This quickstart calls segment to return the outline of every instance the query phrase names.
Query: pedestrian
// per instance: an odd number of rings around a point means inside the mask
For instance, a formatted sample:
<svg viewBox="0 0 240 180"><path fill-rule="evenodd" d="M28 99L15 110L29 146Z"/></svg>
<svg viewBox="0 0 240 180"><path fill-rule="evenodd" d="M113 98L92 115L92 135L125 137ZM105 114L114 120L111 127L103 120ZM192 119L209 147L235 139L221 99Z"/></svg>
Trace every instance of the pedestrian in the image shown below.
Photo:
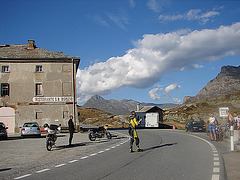
<svg viewBox="0 0 240 180"><path fill-rule="evenodd" d="M239 136L240 134L240 119L237 114L237 112L234 112L234 119L237 131L238 129L239 131Z"/></svg>
<svg viewBox="0 0 240 180"><path fill-rule="evenodd" d="M122 128L124 128L125 120L123 118L121 122L122 122Z"/></svg>
<svg viewBox="0 0 240 180"><path fill-rule="evenodd" d="M74 129L73 117L74 116L70 115L70 118L68 122L69 134L70 134L69 139L69 146L72 146L72 141L75 128Z"/></svg>
<svg viewBox="0 0 240 180"><path fill-rule="evenodd" d="M228 119L229 127L233 126L233 130L235 127L234 116L233 118L232 113L231 115L229 111L226 111L227 115L228 115Z"/></svg>
<svg viewBox="0 0 240 180"><path fill-rule="evenodd" d="M217 118L213 116L215 115L212 113L211 114L211 118L210 116L208 120L209 122L209 130L210 132L211 140L213 140L217 141L216 136L216 131L215 133L216 128L215 125L217 121Z"/></svg>
<svg viewBox="0 0 240 180"><path fill-rule="evenodd" d="M135 111L132 111L131 114L131 116L129 120L129 134L131 139L130 140L130 153L134 152L133 150L133 146L134 140L135 138L135 141L138 153L140 151L142 151L139 146L139 142L140 142L136 129L136 125L137 127L140 122L141 124L142 119L137 118L136 115Z"/></svg>

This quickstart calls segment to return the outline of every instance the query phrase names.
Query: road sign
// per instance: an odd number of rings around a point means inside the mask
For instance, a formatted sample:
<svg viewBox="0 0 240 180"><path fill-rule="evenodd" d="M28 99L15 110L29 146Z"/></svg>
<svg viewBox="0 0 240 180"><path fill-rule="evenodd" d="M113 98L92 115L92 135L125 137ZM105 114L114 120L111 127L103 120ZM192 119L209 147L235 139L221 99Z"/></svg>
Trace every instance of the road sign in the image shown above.
<svg viewBox="0 0 240 180"><path fill-rule="evenodd" d="M220 108L219 109L219 116L222 117L227 117L228 116L226 112L229 111L229 107L222 107Z"/></svg>

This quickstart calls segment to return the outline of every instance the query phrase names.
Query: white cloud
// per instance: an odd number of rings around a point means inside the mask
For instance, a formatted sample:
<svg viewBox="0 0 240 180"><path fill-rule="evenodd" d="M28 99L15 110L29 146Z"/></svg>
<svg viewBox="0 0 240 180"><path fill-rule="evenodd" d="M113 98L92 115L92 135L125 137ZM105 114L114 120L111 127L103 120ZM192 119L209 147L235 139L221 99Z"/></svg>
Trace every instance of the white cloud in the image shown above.
<svg viewBox="0 0 240 180"><path fill-rule="evenodd" d="M149 94L150 98L154 100L159 100L160 99L160 95L157 93L162 89L160 88L155 88L151 90L150 89Z"/></svg>
<svg viewBox="0 0 240 180"><path fill-rule="evenodd" d="M170 96L170 92L176 89L182 88L181 87L181 86L175 83L176 84L172 84L166 87L164 93L165 98L169 98Z"/></svg>
<svg viewBox="0 0 240 180"><path fill-rule="evenodd" d="M216 16L220 15L220 14L216 9L212 11L202 12L202 10L198 9L192 9L187 12L183 14L171 15L160 15L159 18L162 21L169 21L184 20L192 21L195 20L199 21L202 24L206 24L210 19Z"/></svg>
<svg viewBox="0 0 240 180"><path fill-rule="evenodd" d="M155 12L159 12L161 8L157 1L158 0L150 0L147 2L147 6L152 10Z"/></svg>
<svg viewBox="0 0 240 180"><path fill-rule="evenodd" d="M126 14L125 11L124 11L120 9L118 12L113 14L114 13L107 13L108 18L115 24L122 29L126 29L126 25L128 24L128 19Z"/></svg>
<svg viewBox="0 0 240 180"><path fill-rule="evenodd" d="M173 98L173 101L178 104L180 104L182 102L181 99L175 98Z"/></svg>
<svg viewBox="0 0 240 180"><path fill-rule="evenodd" d="M199 31L186 32L182 31L163 34L145 34L142 39L139 40L136 47L127 51L126 55L119 57L113 57L104 62L96 63L82 70L79 70L77 76L77 87L78 97L84 98L85 96L97 94L101 95L109 93L113 90L124 86L138 88L145 88L150 87L161 80L161 78L166 72L179 71L192 68L199 62L208 62L215 61L223 57L231 54L236 55L240 55L240 23L236 23L230 26L222 26L217 29L206 29Z"/></svg>

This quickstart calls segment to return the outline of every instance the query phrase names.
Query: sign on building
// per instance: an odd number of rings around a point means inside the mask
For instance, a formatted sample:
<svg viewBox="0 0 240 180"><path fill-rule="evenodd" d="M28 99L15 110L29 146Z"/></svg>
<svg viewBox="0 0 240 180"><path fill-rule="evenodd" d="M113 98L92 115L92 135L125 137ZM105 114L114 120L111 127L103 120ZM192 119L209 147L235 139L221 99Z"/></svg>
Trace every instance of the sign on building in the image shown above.
<svg viewBox="0 0 240 180"><path fill-rule="evenodd" d="M222 117L227 117L228 115L227 116L227 111L229 111L229 107L220 107L219 110L219 116Z"/></svg>
<svg viewBox="0 0 240 180"><path fill-rule="evenodd" d="M73 97L33 97L33 102L73 102Z"/></svg>

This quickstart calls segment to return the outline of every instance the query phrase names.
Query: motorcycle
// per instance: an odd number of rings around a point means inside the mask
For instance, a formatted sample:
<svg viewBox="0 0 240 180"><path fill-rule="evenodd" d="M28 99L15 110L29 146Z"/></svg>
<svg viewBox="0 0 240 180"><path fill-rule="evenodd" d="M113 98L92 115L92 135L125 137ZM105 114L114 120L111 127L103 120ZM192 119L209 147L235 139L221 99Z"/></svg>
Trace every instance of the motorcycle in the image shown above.
<svg viewBox="0 0 240 180"><path fill-rule="evenodd" d="M46 131L47 129L46 143L46 147L48 151L51 151L54 145L56 148L55 143L57 139L57 131L60 131L61 130L60 125L61 127L61 123L58 127L58 125L51 124L50 127L48 124L44 124L44 127Z"/></svg>
<svg viewBox="0 0 240 180"><path fill-rule="evenodd" d="M107 137L108 139L112 139L112 135L111 134L108 130L108 125L103 126L105 127L91 128L89 129L88 132L89 133L88 136L90 140L90 141L94 141L97 139L95 138L100 138Z"/></svg>

